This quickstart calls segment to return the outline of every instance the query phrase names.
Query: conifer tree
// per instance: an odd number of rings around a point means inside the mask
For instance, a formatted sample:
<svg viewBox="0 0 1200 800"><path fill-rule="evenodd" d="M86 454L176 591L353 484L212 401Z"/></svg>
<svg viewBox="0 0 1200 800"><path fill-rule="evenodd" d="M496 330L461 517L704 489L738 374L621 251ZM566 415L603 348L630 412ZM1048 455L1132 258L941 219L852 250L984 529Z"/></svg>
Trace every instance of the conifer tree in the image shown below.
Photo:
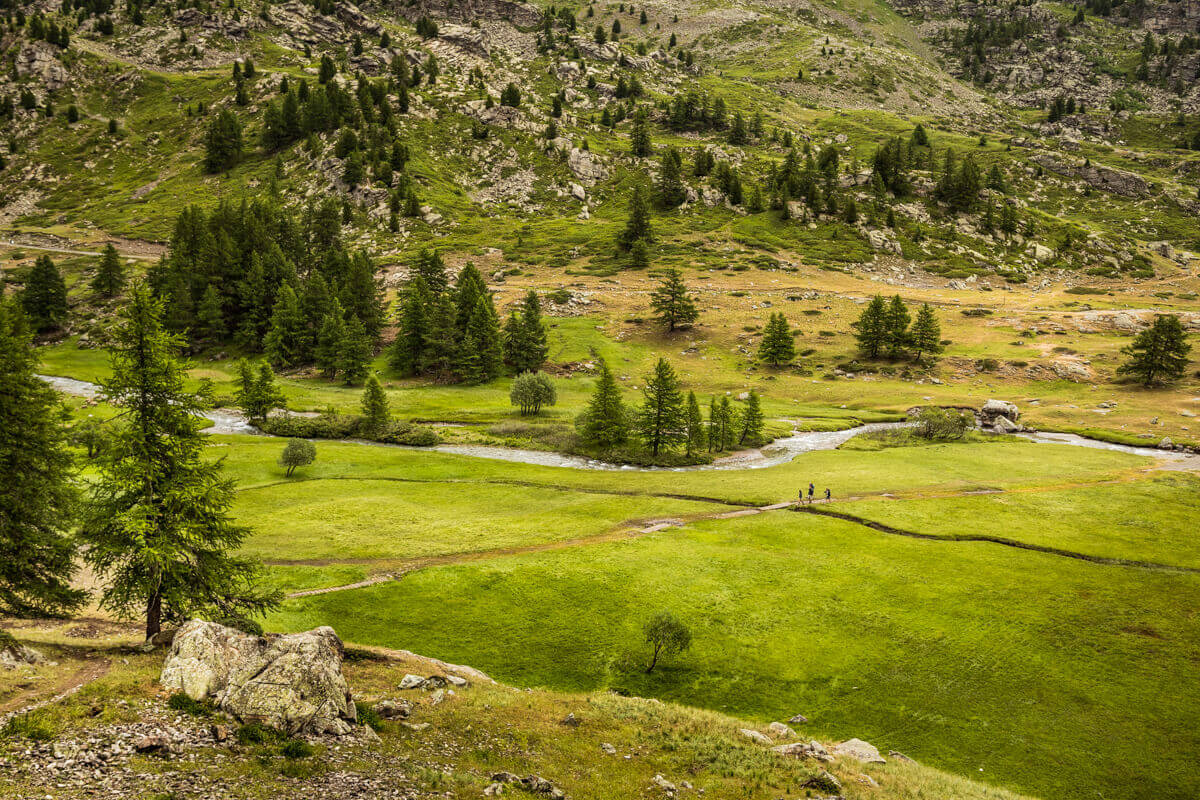
<svg viewBox="0 0 1200 800"><path fill-rule="evenodd" d="M416 272L409 281L399 300L399 313L397 321L397 333L391 349L390 362L393 368L406 377L416 375L424 369L430 331L430 307L432 299L424 278L420 272Z"/></svg>
<svg viewBox="0 0 1200 800"><path fill-rule="evenodd" d="M687 433L684 400L676 374L670 364L660 357L652 375L648 376L643 391L644 401L636 417L635 426L639 436L654 456L685 441Z"/></svg>
<svg viewBox="0 0 1200 800"><path fill-rule="evenodd" d="M869 303L856 322L851 325L855 330L855 336L861 348L867 353L870 358L876 358L888 342L887 311L887 305L881 295L876 295Z"/></svg>
<svg viewBox="0 0 1200 800"><path fill-rule="evenodd" d="M389 404L385 393L376 375L372 374L367 380L365 389L361 401L363 417L362 425L364 432L370 436L377 436L386 431L390 423Z"/></svg>
<svg viewBox="0 0 1200 800"><path fill-rule="evenodd" d="M681 327L688 327L698 320L699 314L694 299L689 293L679 270L674 268L665 269L663 280L651 295L651 305L660 321L667 325L668 331L672 332Z"/></svg>
<svg viewBox="0 0 1200 800"><path fill-rule="evenodd" d="M279 593L260 586L261 567L255 562L235 555L249 531L234 523L229 513L234 497L234 482L221 476L222 462L205 459L198 418L203 405L196 395L184 389L187 365L176 358L183 341L162 329L163 304L141 283L131 288L122 320L113 333L111 377L102 385L106 401L118 409L124 424L116 429L107 448L101 453L98 474L91 486L90 500L78 535L86 560L104 584L100 605L124 618L144 614L147 640L159 632L163 622L176 622L194 615L230 616L259 613L278 605Z"/></svg>
<svg viewBox="0 0 1200 800"><path fill-rule="evenodd" d="M740 420L740 431L738 441L739 445L756 445L761 443L764 425L764 418L759 397L756 391L750 390L745 408Z"/></svg>
<svg viewBox="0 0 1200 800"><path fill-rule="evenodd" d="M482 384L500 375L503 358L499 324L490 296L485 292L477 295L474 308L468 313L459 346L455 369L460 379L469 384Z"/></svg>
<svg viewBox="0 0 1200 800"><path fill-rule="evenodd" d="M688 395L685 416L686 452L689 457L704 450L706 445L706 435L704 423L700 408L695 393L690 391Z"/></svg>
<svg viewBox="0 0 1200 800"><path fill-rule="evenodd" d="M205 339L209 341L219 341L225 337L227 333L221 296L215 285L210 283L206 288L196 314L198 333Z"/></svg>
<svg viewBox="0 0 1200 800"><path fill-rule="evenodd" d="M291 285L284 285L281 289L272 313L269 329L264 341L264 351L269 361L276 367L285 369L299 365L307 360L306 340L308 336L307 325L296 293Z"/></svg>
<svg viewBox="0 0 1200 800"><path fill-rule="evenodd" d="M243 359L239 364L238 388L235 394L235 401L251 423L261 425L273 409L284 406L285 399L275 380L275 375L267 363L260 364L257 370L247 361Z"/></svg>
<svg viewBox="0 0 1200 800"><path fill-rule="evenodd" d="M578 420L577 425L581 439L588 445L603 450L609 450L625 443L628 437L628 427L627 415L620 390L610 369L605 361L600 360L598 378L588 407Z"/></svg>
<svg viewBox="0 0 1200 800"><path fill-rule="evenodd" d="M934 358L942 352L940 324L932 307L925 303L919 310L911 332L911 345L915 351L914 360L920 364L923 354Z"/></svg>
<svg viewBox="0 0 1200 800"><path fill-rule="evenodd" d="M430 308L428 334L422 356L421 372L441 376L448 376L452 374L459 336L455 323L456 311L449 292L434 295Z"/></svg>
<svg viewBox="0 0 1200 800"><path fill-rule="evenodd" d="M106 297L112 297L118 294L124 286L125 278L119 254L113 245L110 243L105 246L97 271L90 284L91 288L96 292Z"/></svg>
<svg viewBox="0 0 1200 800"><path fill-rule="evenodd" d="M241 123L231 111L224 109L215 116L209 124L205 134L205 149L204 168L206 172L213 173L220 172L230 169L240 161L243 153L243 135Z"/></svg>
<svg viewBox="0 0 1200 800"><path fill-rule="evenodd" d="M340 364L341 352L344 346L346 333L345 315L340 303L335 299L330 310L323 317L317 336L314 352L315 361L323 376L329 379L336 377Z"/></svg>
<svg viewBox="0 0 1200 800"><path fill-rule="evenodd" d="M371 357L371 340L363 324L357 316L351 315L346 323L338 364L338 368L346 385L359 385L367 378L369 361Z"/></svg>
<svg viewBox="0 0 1200 800"><path fill-rule="evenodd" d="M641 184L635 184L630 200L628 220L619 240L622 250L630 251L636 241L652 242L653 236L650 219L650 211L645 192Z"/></svg>
<svg viewBox="0 0 1200 800"><path fill-rule="evenodd" d="M515 311L510 317L510 322L505 331L504 342L505 361L518 372L535 372L541 368L545 361L548 353L548 342L547 333L541 315L541 306L537 293L531 289L522 301L519 316Z"/></svg>
<svg viewBox="0 0 1200 800"><path fill-rule="evenodd" d="M1120 351L1129 359L1116 370L1119 375L1130 375L1138 379L1147 388L1159 383L1164 383L1180 379L1185 373L1191 346L1187 341L1186 333L1178 316L1171 314L1163 315L1157 315L1150 327L1136 335L1132 343Z"/></svg>
<svg viewBox="0 0 1200 800"><path fill-rule="evenodd" d="M633 118L630 137L631 152L635 157L642 158L650 156L652 152L652 147L646 111L640 107L635 113Z"/></svg>
<svg viewBox="0 0 1200 800"><path fill-rule="evenodd" d="M65 615L81 606L87 594L70 586L75 567L75 545L69 534L76 511L76 495L72 485L72 460L68 445L62 405L53 389L36 375L36 358L21 310L12 301L0 298L0 425L0 475L4 475L4 489L0 494L0 615L35 617Z"/></svg>
<svg viewBox="0 0 1200 800"><path fill-rule="evenodd" d="M720 408L716 396L714 395L710 397L710 402L706 434L707 443L709 452L713 452L720 449L721 439L721 429Z"/></svg>
<svg viewBox="0 0 1200 800"><path fill-rule="evenodd" d="M57 267L48 255L41 255L35 261L20 296L21 305L30 328L38 333L59 328L66 323L68 313L66 285Z"/></svg>
<svg viewBox="0 0 1200 800"><path fill-rule="evenodd" d="M795 356L795 345L791 330L783 313L779 312L771 315L765 328L758 354L760 360L774 367L778 367L791 363Z"/></svg>
<svg viewBox="0 0 1200 800"><path fill-rule="evenodd" d="M682 180L682 158L677 148L671 147L663 152L662 161L658 185L658 203L667 208L674 208L683 203L686 198L686 192Z"/></svg>
<svg viewBox="0 0 1200 800"><path fill-rule="evenodd" d="M890 358L898 358L909 344L910 338L909 326L911 318L909 312L902 299L899 295L894 295L888 305L886 313L886 334L888 354Z"/></svg>

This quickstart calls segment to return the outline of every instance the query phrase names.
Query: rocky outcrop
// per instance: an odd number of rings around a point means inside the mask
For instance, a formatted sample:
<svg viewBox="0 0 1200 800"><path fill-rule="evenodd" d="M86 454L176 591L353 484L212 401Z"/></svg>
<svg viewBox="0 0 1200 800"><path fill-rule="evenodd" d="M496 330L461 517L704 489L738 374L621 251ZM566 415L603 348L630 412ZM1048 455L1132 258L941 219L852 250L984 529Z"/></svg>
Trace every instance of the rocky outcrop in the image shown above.
<svg viewBox="0 0 1200 800"><path fill-rule="evenodd" d="M569 168L576 177L586 181L596 181L606 179L609 174L608 170L590 151L574 148L568 154L567 163Z"/></svg>
<svg viewBox="0 0 1200 800"><path fill-rule="evenodd" d="M10 670L22 666L35 665L46 661L40 652L17 642L0 629L0 668Z"/></svg>
<svg viewBox="0 0 1200 800"><path fill-rule="evenodd" d="M63 88L67 84L68 76L67 71L56 56L56 48L42 42L35 42L21 47L15 58L14 65L18 77L32 77L39 81L45 89L53 91Z"/></svg>
<svg viewBox="0 0 1200 800"><path fill-rule="evenodd" d="M348 733L357 713L341 669L344 647L332 628L323 627L302 633L267 637L255 636L203 620L191 620L177 632L159 680L165 688L181 691L196 700L212 698L220 708L244 722L260 722L290 733Z"/></svg>
<svg viewBox="0 0 1200 800"><path fill-rule="evenodd" d="M515 0L418 0L418 2L397 2L390 5L391 10L408 19L415 20L422 16L445 19L453 19L468 23L474 20L506 20L519 27L531 28L540 24L542 17L541 11L533 5Z"/></svg>
<svg viewBox="0 0 1200 800"><path fill-rule="evenodd" d="M855 738L837 744L832 747L832 752L836 755L851 758L864 763L875 763L882 764L887 762L880 754L877 748L869 743L859 739Z"/></svg>
<svg viewBox="0 0 1200 800"><path fill-rule="evenodd" d="M1015 404L1007 401L989 399L980 410L979 417L981 425L1002 433L1010 433L1022 430L1018 422L1020 413Z"/></svg>
<svg viewBox="0 0 1200 800"><path fill-rule="evenodd" d="M1078 164L1068 162L1051 153L1045 152L1031 155L1031 160L1048 170L1069 177L1082 180L1094 188L1129 198L1144 198L1151 194L1150 185L1141 177L1133 173L1108 167L1098 166L1087 161Z"/></svg>

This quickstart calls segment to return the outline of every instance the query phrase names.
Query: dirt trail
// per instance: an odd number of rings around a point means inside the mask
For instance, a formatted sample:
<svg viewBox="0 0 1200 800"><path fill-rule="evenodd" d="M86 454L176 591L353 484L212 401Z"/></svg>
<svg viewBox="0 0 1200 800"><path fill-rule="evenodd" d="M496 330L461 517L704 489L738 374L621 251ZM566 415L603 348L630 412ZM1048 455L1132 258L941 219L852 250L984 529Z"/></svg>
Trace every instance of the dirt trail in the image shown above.
<svg viewBox="0 0 1200 800"><path fill-rule="evenodd" d="M31 703L30 698L42 694L47 687L41 686L22 692L0 704L0 726L15 716L57 703L73 695L92 682L106 675L110 667L108 660L98 658L88 659L79 669L62 677L53 688L54 694Z"/></svg>

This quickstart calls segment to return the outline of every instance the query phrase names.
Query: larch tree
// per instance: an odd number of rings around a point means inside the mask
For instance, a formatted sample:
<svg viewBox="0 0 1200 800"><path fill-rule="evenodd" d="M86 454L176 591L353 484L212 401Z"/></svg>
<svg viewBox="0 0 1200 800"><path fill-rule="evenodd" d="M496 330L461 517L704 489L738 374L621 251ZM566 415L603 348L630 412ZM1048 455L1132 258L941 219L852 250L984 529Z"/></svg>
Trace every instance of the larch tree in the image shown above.
<svg viewBox="0 0 1200 800"><path fill-rule="evenodd" d="M33 331L38 333L59 328L67 321L68 310L66 285L59 270L48 255L42 255L36 259L20 295L20 301L29 325Z"/></svg>
<svg viewBox="0 0 1200 800"><path fill-rule="evenodd" d="M429 346L431 304L433 300L424 276L418 271L409 281L400 297L396 337L390 350L390 363L397 372L406 377L416 375L424 369L426 352Z"/></svg>
<svg viewBox="0 0 1200 800"><path fill-rule="evenodd" d="M665 359L660 358L656 364L654 371L647 379L643 391L644 401L636 416L635 425L639 436L654 457L686 440L686 433L684 400L675 371Z"/></svg>
<svg viewBox="0 0 1200 800"><path fill-rule="evenodd" d="M698 320L699 314L694 298L689 293L679 270L674 268L670 268L664 271L663 280L651 295L651 305L660 321L667 326L669 332L674 332L677 328L690 326Z"/></svg>
<svg viewBox="0 0 1200 800"><path fill-rule="evenodd" d="M367 380L361 401L364 433L375 436L387 431L390 421L389 403L385 392L376 375L372 374Z"/></svg>
<svg viewBox="0 0 1200 800"><path fill-rule="evenodd" d="M765 328L758 354L760 360L774 367L779 367L790 363L794 360L796 352L793 336L787 321L782 312L778 312L771 315Z"/></svg>
<svg viewBox="0 0 1200 800"><path fill-rule="evenodd" d="M696 397L694 392L689 392L687 400L685 423L686 441L686 454L692 456L704 450L706 445L706 434L703 417Z"/></svg>
<svg viewBox="0 0 1200 800"><path fill-rule="evenodd" d="M626 224L619 238L621 249L628 251L639 241L648 243L653 241L653 234L650 218L650 209L645 190L641 185L637 183L634 187L629 204L629 213Z"/></svg>
<svg viewBox="0 0 1200 800"><path fill-rule="evenodd" d="M910 337L909 327L911 318L908 309L899 295L894 295L888 305L885 317L887 350L890 358L898 358L909 345Z"/></svg>
<svg viewBox="0 0 1200 800"><path fill-rule="evenodd" d="M918 311L916 319L911 330L911 344L915 354L914 359L918 364L924 355L934 359L944 348L941 342L941 333L940 324L932 307L927 303L922 305Z"/></svg>
<svg viewBox="0 0 1200 800"><path fill-rule="evenodd" d="M77 496L72 484L72 458L68 448L65 412L54 390L36 375L36 358L21 310L13 302L0 298L0 425L0 475L4 475L4 491L0 493L0 614L25 617L60 616L80 607L87 593L72 587L76 547L69 534L75 516Z"/></svg>
<svg viewBox="0 0 1200 800"><path fill-rule="evenodd" d="M756 391L751 390L747 398L745 408L741 416L738 443L745 445L756 445L761 443L763 437L764 421L760 398Z"/></svg>
<svg viewBox="0 0 1200 800"><path fill-rule="evenodd" d="M581 437L586 444L605 451L625 443L628 437L628 427L627 414L619 387L606 361L600 360L599 365L600 372L589 405L576 423Z"/></svg>
<svg viewBox="0 0 1200 800"><path fill-rule="evenodd" d="M97 270L90 283L90 287L100 295L111 298L118 294L124 286L125 278L123 267L118 252L110 242L105 246Z"/></svg>
<svg viewBox="0 0 1200 800"><path fill-rule="evenodd" d="M887 304L881 295L876 295L868 304L861 314L857 321L852 324L859 346L872 358L876 358L888 342L887 311Z"/></svg>
<svg viewBox="0 0 1200 800"><path fill-rule="evenodd" d="M102 581L101 606L123 617L144 616L147 640L158 634L164 622L177 622L194 615L229 617L260 613L278 605L280 592L261 586L261 565L236 554L249 530L234 523L229 511L234 499L234 483L221 475L222 462L206 460L198 423L203 401L185 388L187 364L177 359L182 340L162 328L163 306L143 283L133 286L121 320L112 333L111 377L103 383L103 398L117 409L121 423L98 460L99 467L78 535L86 560Z"/></svg>
<svg viewBox="0 0 1200 800"><path fill-rule="evenodd" d="M1185 373L1191 346L1187 341L1186 333L1178 316L1171 314L1163 315L1157 315L1150 327L1136 335L1132 343L1120 351L1129 359L1117 369L1118 375L1132 375L1148 388L1160 383L1165 383L1180 379Z"/></svg>

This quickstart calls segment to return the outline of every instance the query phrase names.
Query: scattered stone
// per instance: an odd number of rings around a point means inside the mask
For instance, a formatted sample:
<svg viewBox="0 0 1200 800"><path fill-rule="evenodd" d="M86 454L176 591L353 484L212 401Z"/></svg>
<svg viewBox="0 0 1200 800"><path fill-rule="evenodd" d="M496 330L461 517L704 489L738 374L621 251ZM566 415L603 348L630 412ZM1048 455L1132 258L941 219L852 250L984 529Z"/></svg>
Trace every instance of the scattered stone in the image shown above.
<svg viewBox="0 0 1200 800"><path fill-rule="evenodd" d="M808 718L801 714L797 714L787 720L788 724L793 725L799 725L808 723Z"/></svg>
<svg viewBox="0 0 1200 800"><path fill-rule="evenodd" d="M408 701L383 700L376 704L374 709L381 718L391 720L407 718L411 714L412 706Z"/></svg>
<svg viewBox="0 0 1200 800"><path fill-rule="evenodd" d="M195 700L212 697L220 708L243 722L260 722L290 733L331 733L341 736L351 731L349 723L356 720L355 708L342 671L343 645L331 627L321 627L308 632L261 638L203 620L190 620L177 633L159 679L166 689L182 691Z"/></svg>
<svg viewBox="0 0 1200 800"><path fill-rule="evenodd" d="M600 748L606 755L615 755L617 752L616 748L611 743L605 742L600 743Z"/></svg>
<svg viewBox="0 0 1200 800"><path fill-rule="evenodd" d="M425 682L425 678L421 676L410 674L406 674L399 683L398 688L401 690L408 690L421 688Z"/></svg>
<svg viewBox="0 0 1200 800"><path fill-rule="evenodd" d="M802 786L820 791L837 792L841 790L842 786L841 782L833 775L825 770L821 770L818 774L804 782Z"/></svg>
<svg viewBox="0 0 1200 800"><path fill-rule="evenodd" d="M652 778L652 783L668 795L674 795L677 790L675 784L667 780L661 774L657 774Z"/></svg>
<svg viewBox="0 0 1200 800"><path fill-rule="evenodd" d="M908 763L916 763L914 760L900 752L895 750L889 750L888 757L898 761Z"/></svg>
<svg viewBox="0 0 1200 800"><path fill-rule="evenodd" d="M569 727L578 727L582 722L575 716L573 712L570 712L561 722L562 725Z"/></svg>
<svg viewBox="0 0 1200 800"><path fill-rule="evenodd" d="M44 656L37 650L19 643L6 636L0 639L0 668L9 669L14 669L18 667L38 664L46 662Z"/></svg>
<svg viewBox="0 0 1200 800"><path fill-rule="evenodd" d="M172 743L165 736L145 736L136 741L133 747L137 753L144 754L162 756L172 755L180 752L180 748Z"/></svg>
<svg viewBox="0 0 1200 800"><path fill-rule="evenodd" d="M833 746L833 754L852 758L864 763L887 763L874 746L860 739L854 738Z"/></svg>
<svg viewBox="0 0 1200 800"><path fill-rule="evenodd" d="M786 756L797 758L809 758L827 763L834 761L832 755L816 740L808 742L799 742L772 747L773 752Z"/></svg>
<svg viewBox="0 0 1200 800"><path fill-rule="evenodd" d="M768 733L775 738L779 739L786 738L791 738L796 735L794 730L784 723L778 722L773 722L768 725Z"/></svg>
<svg viewBox="0 0 1200 800"><path fill-rule="evenodd" d="M752 729L740 729L740 733L747 738L759 744L768 745L773 744L772 740L766 735L759 731Z"/></svg>
<svg viewBox="0 0 1200 800"><path fill-rule="evenodd" d="M566 797L565 792L546 779L536 775L521 777L505 771L492 775L493 784L510 784L519 786L529 793L551 798L555 800L561 800Z"/></svg>

